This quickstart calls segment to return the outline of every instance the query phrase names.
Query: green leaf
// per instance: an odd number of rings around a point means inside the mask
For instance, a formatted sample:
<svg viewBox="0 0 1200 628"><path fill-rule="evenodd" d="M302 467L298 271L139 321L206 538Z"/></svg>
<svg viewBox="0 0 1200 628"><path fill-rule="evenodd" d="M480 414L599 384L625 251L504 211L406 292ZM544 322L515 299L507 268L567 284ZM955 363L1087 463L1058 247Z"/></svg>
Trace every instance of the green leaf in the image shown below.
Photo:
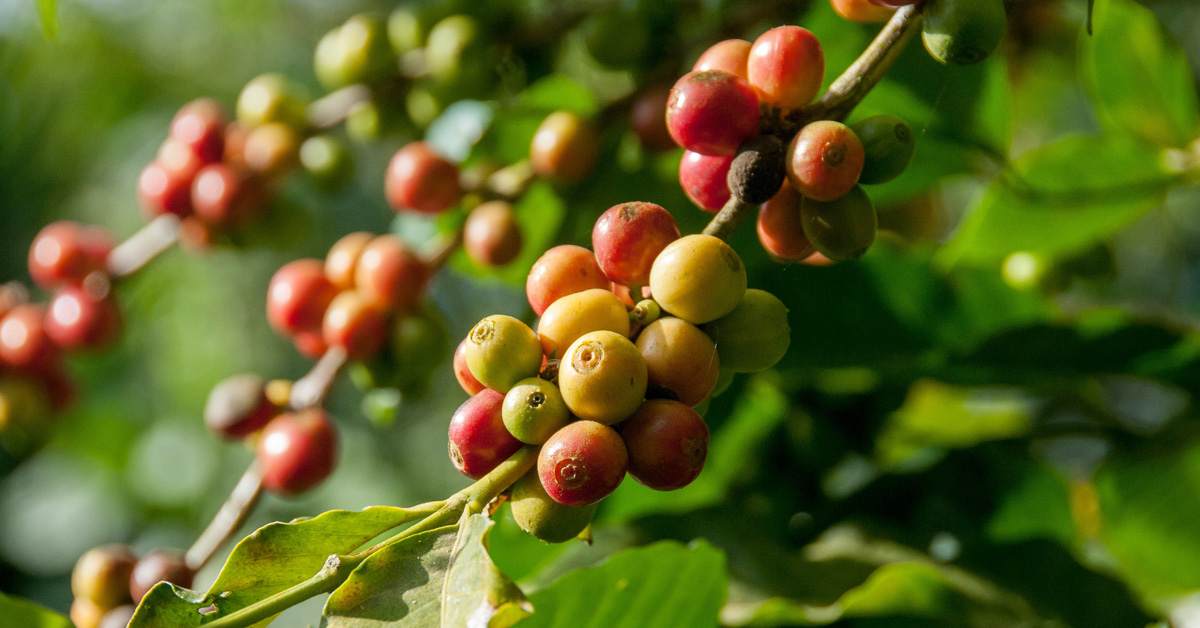
<svg viewBox="0 0 1200 628"><path fill-rule="evenodd" d="M518 628L576 628L587 625L609 628L699 628L717 625L717 615L726 594L725 556L706 542L698 541L688 546L673 542L662 542L617 553L601 565L568 573L552 584L530 595L535 611L533 615L517 624Z"/></svg>
<svg viewBox="0 0 1200 628"><path fill-rule="evenodd" d="M5 625L18 626L22 628L72 628L72 623L65 617L27 600L6 595L0 591L0 617L4 618Z"/></svg>
<svg viewBox="0 0 1200 628"><path fill-rule="evenodd" d="M1014 164L1014 172L998 178L973 210L956 236L941 253L943 262L969 261L994 262L1015 251L1029 251L1053 256L1078 251L1099 240L1109 237L1147 211L1159 206L1175 178L1163 167L1158 150L1135 140L1107 137L1076 137L1057 142L1033 151Z"/></svg>
<svg viewBox="0 0 1200 628"><path fill-rule="evenodd" d="M364 628L432 626L506 628L530 613L531 609L519 589L494 566L487 552L487 534L494 523L484 515L472 515L463 522L412 536L378 551L354 571L346 582L331 594L325 606L323 628Z"/></svg>
<svg viewBox="0 0 1200 628"><path fill-rule="evenodd" d="M48 37L54 37L58 31L57 6L57 0L37 0L37 10L41 21L44 34Z"/></svg>
<svg viewBox="0 0 1200 628"><path fill-rule="evenodd" d="M584 117L590 117L598 111L598 105L592 92L567 76L560 74L552 74L533 83L521 93L519 101L526 108L545 111L566 110Z"/></svg>
<svg viewBox="0 0 1200 628"><path fill-rule="evenodd" d="M1185 52L1158 21L1150 10L1130 0L1100 0L1094 5L1093 21L1094 35L1081 38L1082 72L1105 122L1110 126L1162 146L1183 146L1200 135L1200 107L1193 78Z"/></svg>
<svg viewBox="0 0 1200 628"><path fill-rule="evenodd" d="M214 583L205 594L177 587L160 585L151 590L140 606L130 628L175 628L199 625L227 615L313 577L331 555L347 555L377 536L397 526L426 516L430 511L389 507L373 507L360 511L329 511L314 518L285 523L273 523L263 527L238 543Z"/></svg>

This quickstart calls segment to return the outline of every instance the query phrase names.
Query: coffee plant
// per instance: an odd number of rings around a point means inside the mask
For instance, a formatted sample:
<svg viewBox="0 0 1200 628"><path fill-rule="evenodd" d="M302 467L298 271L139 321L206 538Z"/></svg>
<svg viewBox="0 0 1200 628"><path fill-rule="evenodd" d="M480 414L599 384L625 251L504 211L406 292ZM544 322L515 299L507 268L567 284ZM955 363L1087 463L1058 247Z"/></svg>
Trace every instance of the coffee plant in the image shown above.
<svg viewBox="0 0 1200 628"><path fill-rule="evenodd" d="M1040 0L527 1L193 4L37 3L0 6L0 272L0 627L75 628L543 626L1200 626L1200 438L1192 396L1200 393L1196 307L1200 123L1194 2Z"/></svg>

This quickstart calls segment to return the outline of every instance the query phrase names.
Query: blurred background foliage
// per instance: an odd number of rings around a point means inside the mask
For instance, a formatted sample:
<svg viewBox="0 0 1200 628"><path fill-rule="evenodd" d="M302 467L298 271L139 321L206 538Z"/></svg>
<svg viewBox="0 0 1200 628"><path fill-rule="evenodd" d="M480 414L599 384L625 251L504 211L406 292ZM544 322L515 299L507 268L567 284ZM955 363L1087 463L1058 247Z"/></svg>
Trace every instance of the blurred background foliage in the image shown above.
<svg viewBox="0 0 1200 628"><path fill-rule="evenodd" d="M1189 0L1099 1L1095 38L1085 36L1083 0L1015 0L1002 54L971 69L938 67L915 43L853 117L895 112L919 130L918 152L909 173L872 191L886 234L863 260L824 268L770 263L747 226L733 240L750 269L751 285L772 291L791 307L792 349L775 371L742 377L706 411L713 437L708 466L694 486L662 495L629 481L602 505L595 545L548 546L524 535L504 516L491 537L494 559L545 611L529 623L554 626L552 608L584 612L599 587L622 609L680 593L712 592L697 625L800 625L1094 626L1200 626L1200 440L1193 397L1200 392L1200 191L1171 162L1197 133L1194 86L1200 62L1200 6ZM125 541L139 549L189 546L252 457L242 446L222 444L204 430L200 414L209 388L232 373L298 378L310 364L269 330L262 312L270 273L292 258L319 257L346 232L392 230L423 243L439 225L394 217L383 199L382 174L389 155L421 132L402 124L396 133L356 146L354 183L333 193L295 175L275 203L269 237L199 255L173 250L118 287L128 325L114 351L71 360L81 397L44 449L22 460L0 451L0 589L65 612L70 602L69 570L86 548ZM57 36L44 36L32 0L0 0L0 279L26 280L27 245L42 224L65 218L103 225L124 238L141 226L133 186L181 103L204 95L231 105L244 83L261 72L278 71L320 93L312 71L312 51L319 37L357 11L388 12L393 2L61 0ZM602 3L495 0L447 7L476 14L491 37L558 12L621 7L654 17L647 57L667 58L668 72L605 70L586 51L587 17L571 25L558 45L503 59L492 99L450 106L428 129L427 138L460 159L523 159L537 123L553 108L592 114L646 81L672 82L708 44L728 36L752 37L781 21L805 25L824 42L831 81L861 51L875 30L839 19L824 0L770 3L739 32L727 32L740 3L717 0ZM343 432L342 464L325 485L299 500L266 497L245 528L327 510L436 500L466 484L445 457L446 424L462 399L446 357L424 395L368 394L343 381L331 402ZM698 231L709 216L689 205L674 176L680 153L643 154L621 120L609 121L596 173L578 186L535 185L518 205L528 249L509 269L482 272L460 254L434 283L432 295L457 340L481 317L500 312L532 320L521 287L529 264L554 240L587 244L594 217L616 202L648 199L672 210L686 233ZM282 616L279 626L307 626L319 613L317 600ZM604 583L659 583L677 577L680 587L613 587ZM215 579L219 559L196 577L200 587Z"/></svg>

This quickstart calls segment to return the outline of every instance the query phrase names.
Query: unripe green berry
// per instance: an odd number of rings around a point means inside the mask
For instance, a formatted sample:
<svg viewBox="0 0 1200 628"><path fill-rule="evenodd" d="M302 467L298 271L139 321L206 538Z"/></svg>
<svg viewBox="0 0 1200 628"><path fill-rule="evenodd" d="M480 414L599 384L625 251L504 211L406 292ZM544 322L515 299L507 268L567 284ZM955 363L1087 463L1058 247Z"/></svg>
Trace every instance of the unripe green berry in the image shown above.
<svg viewBox="0 0 1200 628"><path fill-rule="evenodd" d="M395 73L396 59L389 45L382 20L369 14L360 14L351 17L341 26L333 30L321 39L315 51L314 66L318 79L325 88L331 90L355 83L371 83Z"/></svg>
<svg viewBox="0 0 1200 628"><path fill-rule="evenodd" d="M505 394L502 416L505 426L514 437L527 444L542 444L570 421L570 415L559 389L551 382L534 377L521 380Z"/></svg>
<svg viewBox="0 0 1200 628"><path fill-rule="evenodd" d="M321 184L332 188L341 186L348 182L353 172L352 156L343 142L335 136L327 135L318 135L309 138L301 144L299 155L301 166Z"/></svg>
<svg viewBox="0 0 1200 628"><path fill-rule="evenodd" d="M746 269L739 256L728 244L716 237L707 235L689 235L672 242L655 258L650 275L650 285L653 298L665 311L694 324L703 324L726 315L736 307L747 287Z"/></svg>
<svg viewBox="0 0 1200 628"><path fill-rule="evenodd" d="M653 299L646 299L638 302L630 312L630 316L632 320L642 325L647 325L658 319L662 313L660 306Z"/></svg>
<svg viewBox="0 0 1200 628"><path fill-rule="evenodd" d="M305 108L306 100L301 89L296 86L279 74L263 74L251 80L242 91L238 99L236 109L238 123L252 128L270 122L278 122L298 128L307 127L307 121Z"/></svg>
<svg viewBox="0 0 1200 628"><path fill-rule="evenodd" d="M969 65L982 61L998 48L1007 26L1007 17L1003 0L926 0L922 10L924 19L922 38L928 52L936 60L945 64Z"/></svg>
<svg viewBox="0 0 1200 628"><path fill-rule="evenodd" d="M544 541L551 543L559 543L568 541L578 536L591 522L598 507L598 503L578 507L566 506L558 503L548 495L540 480L537 472L533 471L520 478L512 487L511 505L513 517L522 530Z"/></svg>
<svg viewBox="0 0 1200 628"><path fill-rule="evenodd" d="M708 324L705 329L716 344L722 370L730 372L753 372L767 369L774 365L786 354L791 339L787 308L778 298L766 291L755 289L748 289L736 308L728 315Z"/></svg>
<svg viewBox="0 0 1200 628"><path fill-rule="evenodd" d="M887 113L867 118L851 126L863 145L865 153L864 165L859 180L859 184L878 184L887 182L899 176L909 165L915 151L916 138L912 128L901 118Z"/></svg>
<svg viewBox="0 0 1200 628"><path fill-rule="evenodd" d="M609 425L619 422L633 413L644 399L648 383L648 373L646 365L636 346L624 336L610 331L598 331L581 336L564 352L559 365L559 388L569 409L578 417Z"/></svg>
<svg viewBox="0 0 1200 628"><path fill-rule="evenodd" d="M450 350L450 336L442 320L441 313L431 306L398 315L391 324L390 345L391 358L395 365L394 385L403 393L417 394L425 391L433 375Z"/></svg>
<svg viewBox="0 0 1200 628"><path fill-rule="evenodd" d="M518 319L504 315L493 315L484 319L473 328L467 338L466 357L468 367L477 380L485 386L497 391L506 392L521 380L535 376L541 367L543 356L542 346L536 333Z"/></svg>
<svg viewBox="0 0 1200 628"><path fill-rule="evenodd" d="M801 218L805 234L816 250L831 259L839 261L857 258L864 254L874 241L878 222L874 207L869 197L861 186L855 186L848 194L833 201L823 202L805 199L801 208Z"/></svg>

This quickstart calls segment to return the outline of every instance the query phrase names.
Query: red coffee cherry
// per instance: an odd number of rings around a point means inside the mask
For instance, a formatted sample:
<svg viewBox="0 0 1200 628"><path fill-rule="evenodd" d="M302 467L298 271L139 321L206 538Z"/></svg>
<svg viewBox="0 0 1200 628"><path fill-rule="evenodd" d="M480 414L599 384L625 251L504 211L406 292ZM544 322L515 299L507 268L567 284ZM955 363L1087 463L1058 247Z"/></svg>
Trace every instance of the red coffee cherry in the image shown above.
<svg viewBox="0 0 1200 628"><path fill-rule="evenodd" d="M749 82L756 92L760 101L784 109L794 109L809 103L816 95L824 78L825 62L822 47L814 34L807 29L797 26L781 26L768 30L756 39L750 52L747 67Z"/></svg>
<svg viewBox="0 0 1200 628"><path fill-rule="evenodd" d="M723 156L735 155L741 143L758 133L760 114L758 99L752 87L741 77L721 71L691 72L677 81L669 98L666 116L667 125L673 139L685 149L706 155Z"/></svg>
<svg viewBox="0 0 1200 628"><path fill-rule="evenodd" d="M204 411L205 425L216 435L226 440L238 440L255 432L262 428L277 414L279 409L268 397L266 391L266 381L257 375L245 374L227 378L216 385L209 394Z"/></svg>
<svg viewBox="0 0 1200 628"><path fill-rule="evenodd" d="M269 284L267 299L267 319L274 330L283 335L293 335L303 331L320 331L327 307L339 291L326 277L322 263L315 259L301 259L286 264L275 273Z"/></svg>
<svg viewBox="0 0 1200 628"><path fill-rule="evenodd" d="M104 609L111 608L122 604L130 600L129 582L130 576L138 559L128 546L113 544L90 549L77 560L71 575L71 587L73 595L77 598L89 601Z"/></svg>
<svg viewBox="0 0 1200 628"><path fill-rule="evenodd" d="M42 305L25 304L14 307L0 320L0 363L21 370L44 370L55 365L59 357L59 349L47 334L45 328L46 310Z"/></svg>
<svg viewBox="0 0 1200 628"><path fill-rule="evenodd" d="M84 350L101 348L108 345L118 337L122 322L120 310L108 290L107 282L103 281L99 296L85 287L69 286L61 288L49 304L44 324L46 334L63 350Z"/></svg>
<svg viewBox="0 0 1200 628"><path fill-rule="evenodd" d="M709 434L706 424L697 412L683 403L670 400L649 400L623 426L621 435L628 451L630 475L641 484L656 490L675 490L690 484L701 472L707 455Z"/></svg>
<svg viewBox="0 0 1200 628"><path fill-rule="evenodd" d="M300 354L312 360L316 360L322 357L328 350L330 345L326 342L322 333L319 329L315 331L301 331L292 336L292 340L295 347Z"/></svg>
<svg viewBox="0 0 1200 628"><path fill-rule="evenodd" d="M502 414L504 395L494 390L485 389L463 403L454 413L449 426L449 455L456 469L473 480L481 478L521 448L523 444L509 433L504 424Z"/></svg>
<svg viewBox="0 0 1200 628"><path fill-rule="evenodd" d="M454 353L452 362L455 375L458 382L464 391L469 395L474 395L480 392L486 388L483 384L478 381L471 372L466 360L466 349L468 340L464 339L458 346Z"/></svg>
<svg viewBox="0 0 1200 628"><path fill-rule="evenodd" d="M182 217L192 214L191 193L192 178L176 175L156 161L148 165L139 176L137 188L139 201L144 213L151 218L165 214L172 214Z"/></svg>
<svg viewBox="0 0 1200 628"><path fill-rule="evenodd" d="M832 6L839 15L846 19L861 23L877 23L886 21L892 16L893 9L881 5L873 0L830 0Z"/></svg>
<svg viewBox="0 0 1200 628"><path fill-rule="evenodd" d="M330 282L341 291L354 289L358 261L363 251L377 236L367 232L354 232L342 237L330 249L326 256L324 265L325 273Z"/></svg>
<svg viewBox="0 0 1200 628"><path fill-rule="evenodd" d="M331 301L325 313L322 329L322 336L325 343L330 346L338 346L346 349L349 359L357 361L365 361L375 356L382 347L387 335L386 320L382 312L358 293L353 291L347 291L340 294Z"/></svg>
<svg viewBox="0 0 1200 628"><path fill-rule="evenodd" d="M177 112L170 125L170 137L186 145L203 163L213 163L221 161L224 151L224 136L226 121L226 115L221 105L215 100L208 98L202 98L187 103Z"/></svg>
<svg viewBox="0 0 1200 628"><path fill-rule="evenodd" d="M256 457L262 472L264 488L276 494L286 496L293 496L307 491L324 481L333 470L337 459L338 437L335 425L325 411L315 408L280 415L271 420L263 430L257 444Z"/></svg>
<svg viewBox="0 0 1200 628"><path fill-rule="evenodd" d="M233 228L244 226L257 221L262 215L265 209L265 194L258 181L222 163L215 163L206 166L198 172L193 182L191 196L193 210L197 217L211 225Z"/></svg>
<svg viewBox="0 0 1200 628"><path fill-rule="evenodd" d="M166 172L174 177L191 181L199 171L206 164L189 146L178 140L168 137L160 147L155 160Z"/></svg>
<svg viewBox="0 0 1200 628"><path fill-rule="evenodd" d="M650 88L639 95L633 104L630 115L630 124L644 150L655 152L661 152L673 149L675 146L665 122L665 112L670 90L666 88Z"/></svg>
<svg viewBox="0 0 1200 628"><path fill-rule="evenodd" d="M708 156L686 150L679 167L679 179L681 187L690 200L701 209L714 213L718 212L729 200L731 195L727 182L728 174L735 156Z"/></svg>
<svg viewBox="0 0 1200 628"><path fill-rule="evenodd" d="M607 330L628 337L630 330L630 319L625 306L617 295L607 290L599 289L590 289L563 297L549 306L538 322L537 331L545 355L560 355L580 336L594 331Z"/></svg>
<svg viewBox="0 0 1200 628"><path fill-rule="evenodd" d="M355 266L355 282L356 290L366 302L383 311L403 311L415 307L423 296L430 273L428 266L419 256L406 246L400 238L392 235L383 235L374 239L363 248Z"/></svg>
<svg viewBox="0 0 1200 628"><path fill-rule="evenodd" d="M748 61L752 46L751 42L740 39L729 39L717 43L708 48L699 58L691 68L695 72L717 70L738 76L748 81Z"/></svg>
<svg viewBox="0 0 1200 628"><path fill-rule="evenodd" d="M541 177L571 182L580 181L589 174L594 166L598 148L599 136L593 124L573 113L565 111L556 111L548 116L537 129L532 141L530 151L530 162L535 172Z"/></svg>
<svg viewBox="0 0 1200 628"><path fill-rule="evenodd" d="M858 182L865 160L865 149L858 137L848 126L836 121L824 120L811 123L802 128L789 145L786 161L787 175L793 187L799 192L810 199L827 202L837 199L849 192Z"/></svg>
<svg viewBox="0 0 1200 628"><path fill-rule="evenodd" d="M535 314L541 316L549 305L563 296L593 288L608 289L611 283L602 272L593 253L586 248L574 245L559 245L548 250L533 265L527 278L526 287L527 298Z"/></svg>
<svg viewBox="0 0 1200 628"><path fill-rule="evenodd" d="M463 227L463 247L470 258L477 263L488 266L501 266L513 261L520 254L522 245L522 235L512 204L498 200L482 203L471 211Z"/></svg>
<svg viewBox="0 0 1200 628"><path fill-rule="evenodd" d="M646 202L631 202L614 206L604 212L595 223L592 234L592 242L597 262L606 276L614 282L626 285L641 285L648 282L650 269L656 256L669 244L680 237L679 229L670 213L661 206Z"/></svg>
<svg viewBox="0 0 1200 628"><path fill-rule="evenodd" d="M28 257L29 272L34 282L43 289L49 289L66 284L79 284L92 272L104 272L107 258L113 247L112 239L106 231L99 227L87 227L71 221L58 221L45 226L33 240Z"/></svg>
<svg viewBox="0 0 1200 628"><path fill-rule="evenodd" d="M763 204L757 218L757 231L760 242L766 251L777 258L788 261L804 259L815 250L804 234L801 217L801 207L805 199L786 181L777 194L771 199Z"/></svg>
<svg viewBox="0 0 1200 628"><path fill-rule="evenodd" d="M565 402L575 416L609 425L622 421L633 413L645 398L648 377L646 364L636 346L624 336L610 331L603 330L585 334L572 343L562 355L559 367L558 383Z"/></svg>
<svg viewBox="0 0 1200 628"><path fill-rule="evenodd" d="M689 407L695 406L708 397L715 388L721 366L716 345L705 333L695 326L678 318L665 317L648 324L638 336L636 345L647 367L649 386L670 391L676 399Z"/></svg>
<svg viewBox="0 0 1200 628"><path fill-rule="evenodd" d="M192 585L194 571L187 566L184 553L178 550L158 549L150 552L140 559L133 570L129 580L129 591L135 604L140 602L145 595L154 586L160 582L165 582L186 588Z"/></svg>
<svg viewBox="0 0 1200 628"><path fill-rule="evenodd" d="M388 166L385 178L385 190L388 203L397 211L408 210L437 215L455 205L463 195L459 180L459 169L455 164L438 155L425 142L412 142L395 153Z"/></svg>
<svg viewBox="0 0 1200 628"><path fill-rule="evenodd" d="M538 475L548 495L561 505L579 507L594 504L613 492L623 479L627 469L628 455L620 436L610 427L593 421L581 420L566 425L547 440L540 451L537 464Z"/></svg>

